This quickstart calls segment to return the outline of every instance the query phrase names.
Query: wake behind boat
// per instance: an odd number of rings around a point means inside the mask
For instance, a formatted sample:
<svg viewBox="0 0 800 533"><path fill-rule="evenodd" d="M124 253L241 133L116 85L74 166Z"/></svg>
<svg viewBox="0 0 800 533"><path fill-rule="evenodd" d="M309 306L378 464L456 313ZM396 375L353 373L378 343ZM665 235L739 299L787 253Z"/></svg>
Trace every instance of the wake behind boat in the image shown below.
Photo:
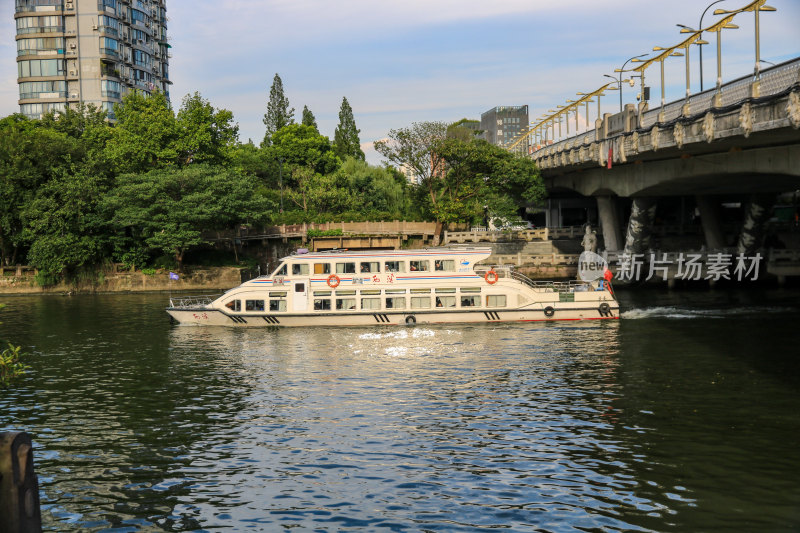
<svg viewBox="0 0 800 533"><path fill-rule="evenodd" d="M187 297L170 299L169 315L182 324L237 326L345 326L520 322L554 320L619 319L619 306L608 283L602 280L555 282L534 281L506 266L481 265L491 254L491 249L484 247L442 247L416 250L395 250L335 251L294 254L284 258L272 274L247 281L218 297Z"/></svg>

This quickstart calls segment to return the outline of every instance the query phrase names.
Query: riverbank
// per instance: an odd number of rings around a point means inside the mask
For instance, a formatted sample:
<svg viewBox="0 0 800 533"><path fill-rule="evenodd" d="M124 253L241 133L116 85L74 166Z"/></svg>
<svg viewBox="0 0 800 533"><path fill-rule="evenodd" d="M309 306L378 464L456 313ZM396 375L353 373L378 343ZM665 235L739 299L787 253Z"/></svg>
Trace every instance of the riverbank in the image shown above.
<svg viewBox="0 0 800 533"><path fill-rule="evenodd" d="M50 294L112 292L137 292L228 289L241 284L241 269L237 267L207 267L189 268L176 280L169 280L169 270L158 269L154 272L130 271L121 271L113 268L97 272L94 278L79 280L47 287L38 286L33 271L27 271L0 278L0 294Z"/></svg>

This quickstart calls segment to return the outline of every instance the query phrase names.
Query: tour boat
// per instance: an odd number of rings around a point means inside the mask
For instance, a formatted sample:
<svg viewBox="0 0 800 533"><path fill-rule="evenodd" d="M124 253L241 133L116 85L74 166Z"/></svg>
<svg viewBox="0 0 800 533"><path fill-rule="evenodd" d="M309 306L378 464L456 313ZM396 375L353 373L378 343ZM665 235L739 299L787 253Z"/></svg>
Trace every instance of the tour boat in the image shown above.
<svg viewBox="0 0 800 533"><path fill-rule="evenodd" d="M619 307L609 282L604 280L551 282L533 281L507 266L492 266L480 264L491 256L491 247L442 247L416 250L339 250L309 253L304 250L284 258L272 274L249 280L217 297L190 297L170 298L169 315L181 324L235 326L347 326L517 322L619 318Z"/></svg>

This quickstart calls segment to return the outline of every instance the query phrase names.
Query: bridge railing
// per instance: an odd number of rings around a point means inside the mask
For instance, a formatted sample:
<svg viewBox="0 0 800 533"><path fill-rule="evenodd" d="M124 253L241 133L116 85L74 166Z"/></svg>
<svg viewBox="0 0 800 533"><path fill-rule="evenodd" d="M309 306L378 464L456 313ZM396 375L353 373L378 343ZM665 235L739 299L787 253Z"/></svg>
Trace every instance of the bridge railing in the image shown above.
<svg viewBox="0 0 800 533"><path fill-rule="evenodd" d="M688 103L689 114L696 115L712 109L736 105L744 101L753 95L755 81L752 75L746 75L724 84L718 90L714 88L694 95L667 103L663 107L659 105L642 112L638 130L648 130L658 123L670 123L681 117L684 112L684 106ZM763 97L778 94L800 82L800 58L796 58L763 70L757 83L757 95ZM531 158L536 159L558 153L563 150L589 145L598 140L598 128L559 141L532 153ZM612 120L620 114L610 116L607 120ZM616 137L622 133L616 133L609 137Z"/></svg>

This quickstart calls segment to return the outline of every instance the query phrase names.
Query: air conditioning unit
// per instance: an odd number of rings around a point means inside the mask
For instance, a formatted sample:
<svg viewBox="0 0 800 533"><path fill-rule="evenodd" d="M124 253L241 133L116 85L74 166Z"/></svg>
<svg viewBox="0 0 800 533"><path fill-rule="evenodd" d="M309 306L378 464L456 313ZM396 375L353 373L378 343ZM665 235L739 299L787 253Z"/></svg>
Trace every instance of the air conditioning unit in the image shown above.
<svg viewBox="0 0 800 533"><path fill-rule="evenodd" d="M76 49L77 47L77 43L73 42L72 41L69 45L70 49Z"/></svg>
<svg viewBox="0 0 800 533"><path fill-rule="evenodd" d="M145 22L144 25L144 26L149 28L150 27L150 23L149 22Z"/></svg>
<svg viewBox="0 0 800 533"><path fill-rule="evenodd" d="M79 98L77 93L72 93L70 96L70 98L75 99Z"/></svg>
<svg viewBox="0 0 800 533"><path fill-rule="evenodd" d="M127 40L129 38L129 34L124 32L123 31L122 37L123 35L123 39Z"/></svg>
<svg viewBox="0 0 800 533"><path fill-rule="evenodd" d="M74 5L73 2L66 2L65 7L67 10L71 10L74 9Z"/></svg>
<svg viewBox="0 0 800 533"><path fill-rule="evenodd" d="M98 31L99 27L98 28L98 23L97 25L96 23L92 25L92 29L95 31Z"/></svg>
<svg viewBox="0 0 800 533"><path fill-rule="evenodd" d="M70 76L76 76L77 74L75 70L70 70L69 73Z"/></svg>

